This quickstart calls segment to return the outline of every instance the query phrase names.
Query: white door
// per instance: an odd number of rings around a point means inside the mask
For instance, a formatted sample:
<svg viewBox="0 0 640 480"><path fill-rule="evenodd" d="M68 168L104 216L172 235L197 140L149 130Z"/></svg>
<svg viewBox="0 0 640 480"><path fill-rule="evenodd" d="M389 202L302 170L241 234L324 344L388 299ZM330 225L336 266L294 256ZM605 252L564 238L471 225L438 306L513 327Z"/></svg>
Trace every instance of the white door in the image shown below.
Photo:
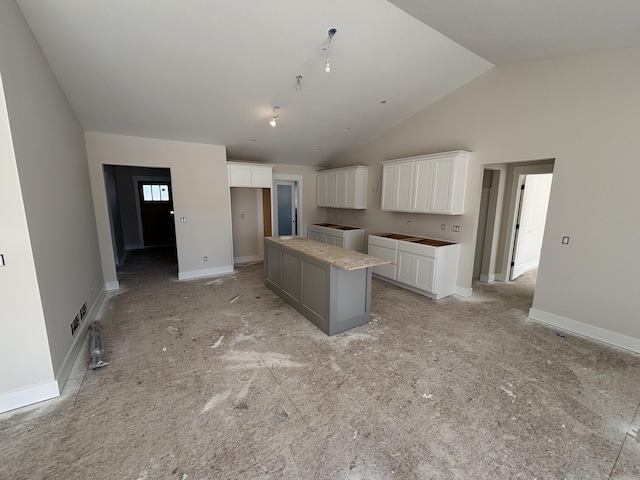
<svg viewBox="0 0 640 480"><path fill-rule="evenodd" d="M414 277L413 273L414 265L414 255L408 253L402 252L398 252L397 280L410 285L414 285Z"/></svg>
<svg viewBox="0 0 640 480"><path fill-rule="evenodd" d="M437 261L433 258L421 256L415 256L415 286L429 292L433 292L435 269L435 263Z"/></svg>

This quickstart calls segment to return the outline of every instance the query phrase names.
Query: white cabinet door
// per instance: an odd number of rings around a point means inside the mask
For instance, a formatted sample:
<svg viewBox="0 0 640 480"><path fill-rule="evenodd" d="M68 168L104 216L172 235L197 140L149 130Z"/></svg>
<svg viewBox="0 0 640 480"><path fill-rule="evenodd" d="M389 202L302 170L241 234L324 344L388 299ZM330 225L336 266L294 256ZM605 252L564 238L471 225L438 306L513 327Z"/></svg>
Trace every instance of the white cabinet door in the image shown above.
<svg viewBox="0 0 640 480"><path fill-rule="evenodd" d="M251 167L248 165L235 165L229 164L228 168L229 176L229 185L232 187L251 187Z"/></svg>
<svg viewBox="0 0 640 480"><path fill-rule="evenodd" d="M349 187L347 181L347 171L342 170L335 173L335 181L336 185L335 190L335 206L339 208L343 208L347 206L347 196Z"/></svg>
<svg viewBox="0 0 640 480"><path fill-rule="evenodd" d="M415 162L414 173L413 211L418 212L427 213L432 211L433 199L433 170L434 164L433 160L420 160Z"/></svg>
<svg viewBox="0 0 640 480"><path fill-rule="evenodd" d="M414 258L414 268L415 274L413 280L413 286L429 292L434 292L435 266L436 259L417 255Z"/></svg>
<svg viewBox="0 0 640 480"><path fill-rule="evenodd" d="M409 253L399 251L398 253L397 276L397 280L404 283L411 285L413 284L414 272L414 255Z"/></svg>
<svg viewBox="0 0 640 480"><path fill-rule="evenodd" d="M405 162L401 163L384 165L383 170L383 174L382 203L381 210L406 211L411 211L412 207L413 175L414 162Z"/></svg>
<svg viewBox="0 0 640 480"><path fill-rule="evenodd" d="M324 243L331 245L340 247L344 248L344 239L339 237L337 237L330 235L325 235L324 239Z"/></svg>
<svg viewBox="0 0 640 480"><path fill-rule="evenodd" d="M326 176L326 207L336 207L336 172L329 172L325 174Z"/></svg>
<svg viewBox="0 0 640 480"><path fill-rule="evenodd" d="M272 167L255 166L251 166L251 186L255 188L271 188L272 184Z"/></svg>
<svg viewBox="0 0 640 480"><path fill-rule="evenodd" d="M327 202L327 197L326 186L327 178L326 174L322 173L318 173L316 179L317 177L317 206L326 206Z"/></svg>
<svg viewBox="0 0 640 480"><path fill-rule="evenodd" d="M324 243L324 234L312 231L308 231L308 235L307 236L309 239Z"/></svg>
<svg viewBox="0 0 640 480"><path fill-rule="evenodd" d="M454 158L437 159L433 163L433 179L432 184L433 186L431 212L438 212L447 213L451 211L452 193L452 187L454 172Z"/></svg>

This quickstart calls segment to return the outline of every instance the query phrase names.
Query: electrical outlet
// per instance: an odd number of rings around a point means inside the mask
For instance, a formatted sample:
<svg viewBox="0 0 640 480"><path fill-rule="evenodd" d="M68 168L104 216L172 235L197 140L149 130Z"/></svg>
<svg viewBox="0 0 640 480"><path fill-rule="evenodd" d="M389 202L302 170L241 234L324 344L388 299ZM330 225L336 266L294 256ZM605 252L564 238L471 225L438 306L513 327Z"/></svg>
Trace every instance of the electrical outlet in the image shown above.
<svg viewBox="0 0 640 480"><path fill-rule="evenodd" d="M409 226L410 228L411 224L411 220L408 220L407 222L407 226Z"/></svg>
<svg viewBox="0 0 640 480"><path fill-rule="evenodd" d="M203 257L203 262L207 262L208 261L208 257L206 256Z"/></svg>
<svg viewBox="0 0 640 480"><path fill-rule="evenodd" d="M187 223L187 217L180 217L180 223Z"/></svg>
<svg viewBox="0 0 640 480"><path fill-rule="evenodd" d="M453 228L453 232L459 232L460 230L460 226L454 225Z"/></svg>
<svg viewBox="0 0 640 480"><path fill-rule="evenodd" d="M245 218L245 214L243 212L240 216L241 218Z"/></svg>
<svg viewBox="0 0 640 480"><path fill-rule="evenodd" d="M446 229L446 225L445 224L441 224L441 230L445 230Z"/></svg>
<svg viewBox="0 0 640 480"><path fill-rule="evenodd" d="M562 239L562 244L565 245L569 244L569 236L563 236Z"/></svg>

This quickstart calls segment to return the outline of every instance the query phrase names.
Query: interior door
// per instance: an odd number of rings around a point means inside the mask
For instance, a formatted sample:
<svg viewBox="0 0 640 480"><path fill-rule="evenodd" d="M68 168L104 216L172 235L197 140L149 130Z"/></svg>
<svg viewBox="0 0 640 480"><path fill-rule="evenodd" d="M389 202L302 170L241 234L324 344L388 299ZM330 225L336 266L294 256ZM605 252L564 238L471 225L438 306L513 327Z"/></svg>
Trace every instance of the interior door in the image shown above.
<svg viewBox="0 0 640 480"><path fill-rule="evenodd" d="M510 280L514 280L523 274L526 268L526 260L527 248L531 231L530 227L532 214L533 199L535 194L534 189L527 185L527 176L524 176L520 184L518 211L516 227L516 234L514 244L512 268Z"/></svg>
<svg viewBox="0 0 640 480"><path fill-rule="evenodd" d="M276 224L276 235L298 235L297 224L297 202L296 181L289 181L279 180L275 182L276 192L276 206L275 210Z"/></svg>
<svg viewBox="0 0 640 480"><path fill-rule="evenodd" d="M171 186L170 182L158 182L138 181L138 189L140 197L140 209L142 222L144 247L166 245L175 245L175 227L173 215L173 208Z"/></svg>

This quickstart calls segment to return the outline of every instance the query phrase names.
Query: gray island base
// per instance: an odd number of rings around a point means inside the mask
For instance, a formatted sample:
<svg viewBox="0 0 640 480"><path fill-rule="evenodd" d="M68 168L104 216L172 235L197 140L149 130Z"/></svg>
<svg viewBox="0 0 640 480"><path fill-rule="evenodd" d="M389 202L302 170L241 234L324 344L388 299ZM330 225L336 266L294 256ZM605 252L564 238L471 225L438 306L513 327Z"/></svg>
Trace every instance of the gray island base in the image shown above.
<svg viewBox="0 0 640 480"><path fill-rule="evenodd" d="M328 335L334 335L370 322L371 288L371 271L372 267L388 263L389 261L300 237L267 237L264 241L265 260L264 264L265 278L265 285Z"/></svg>

